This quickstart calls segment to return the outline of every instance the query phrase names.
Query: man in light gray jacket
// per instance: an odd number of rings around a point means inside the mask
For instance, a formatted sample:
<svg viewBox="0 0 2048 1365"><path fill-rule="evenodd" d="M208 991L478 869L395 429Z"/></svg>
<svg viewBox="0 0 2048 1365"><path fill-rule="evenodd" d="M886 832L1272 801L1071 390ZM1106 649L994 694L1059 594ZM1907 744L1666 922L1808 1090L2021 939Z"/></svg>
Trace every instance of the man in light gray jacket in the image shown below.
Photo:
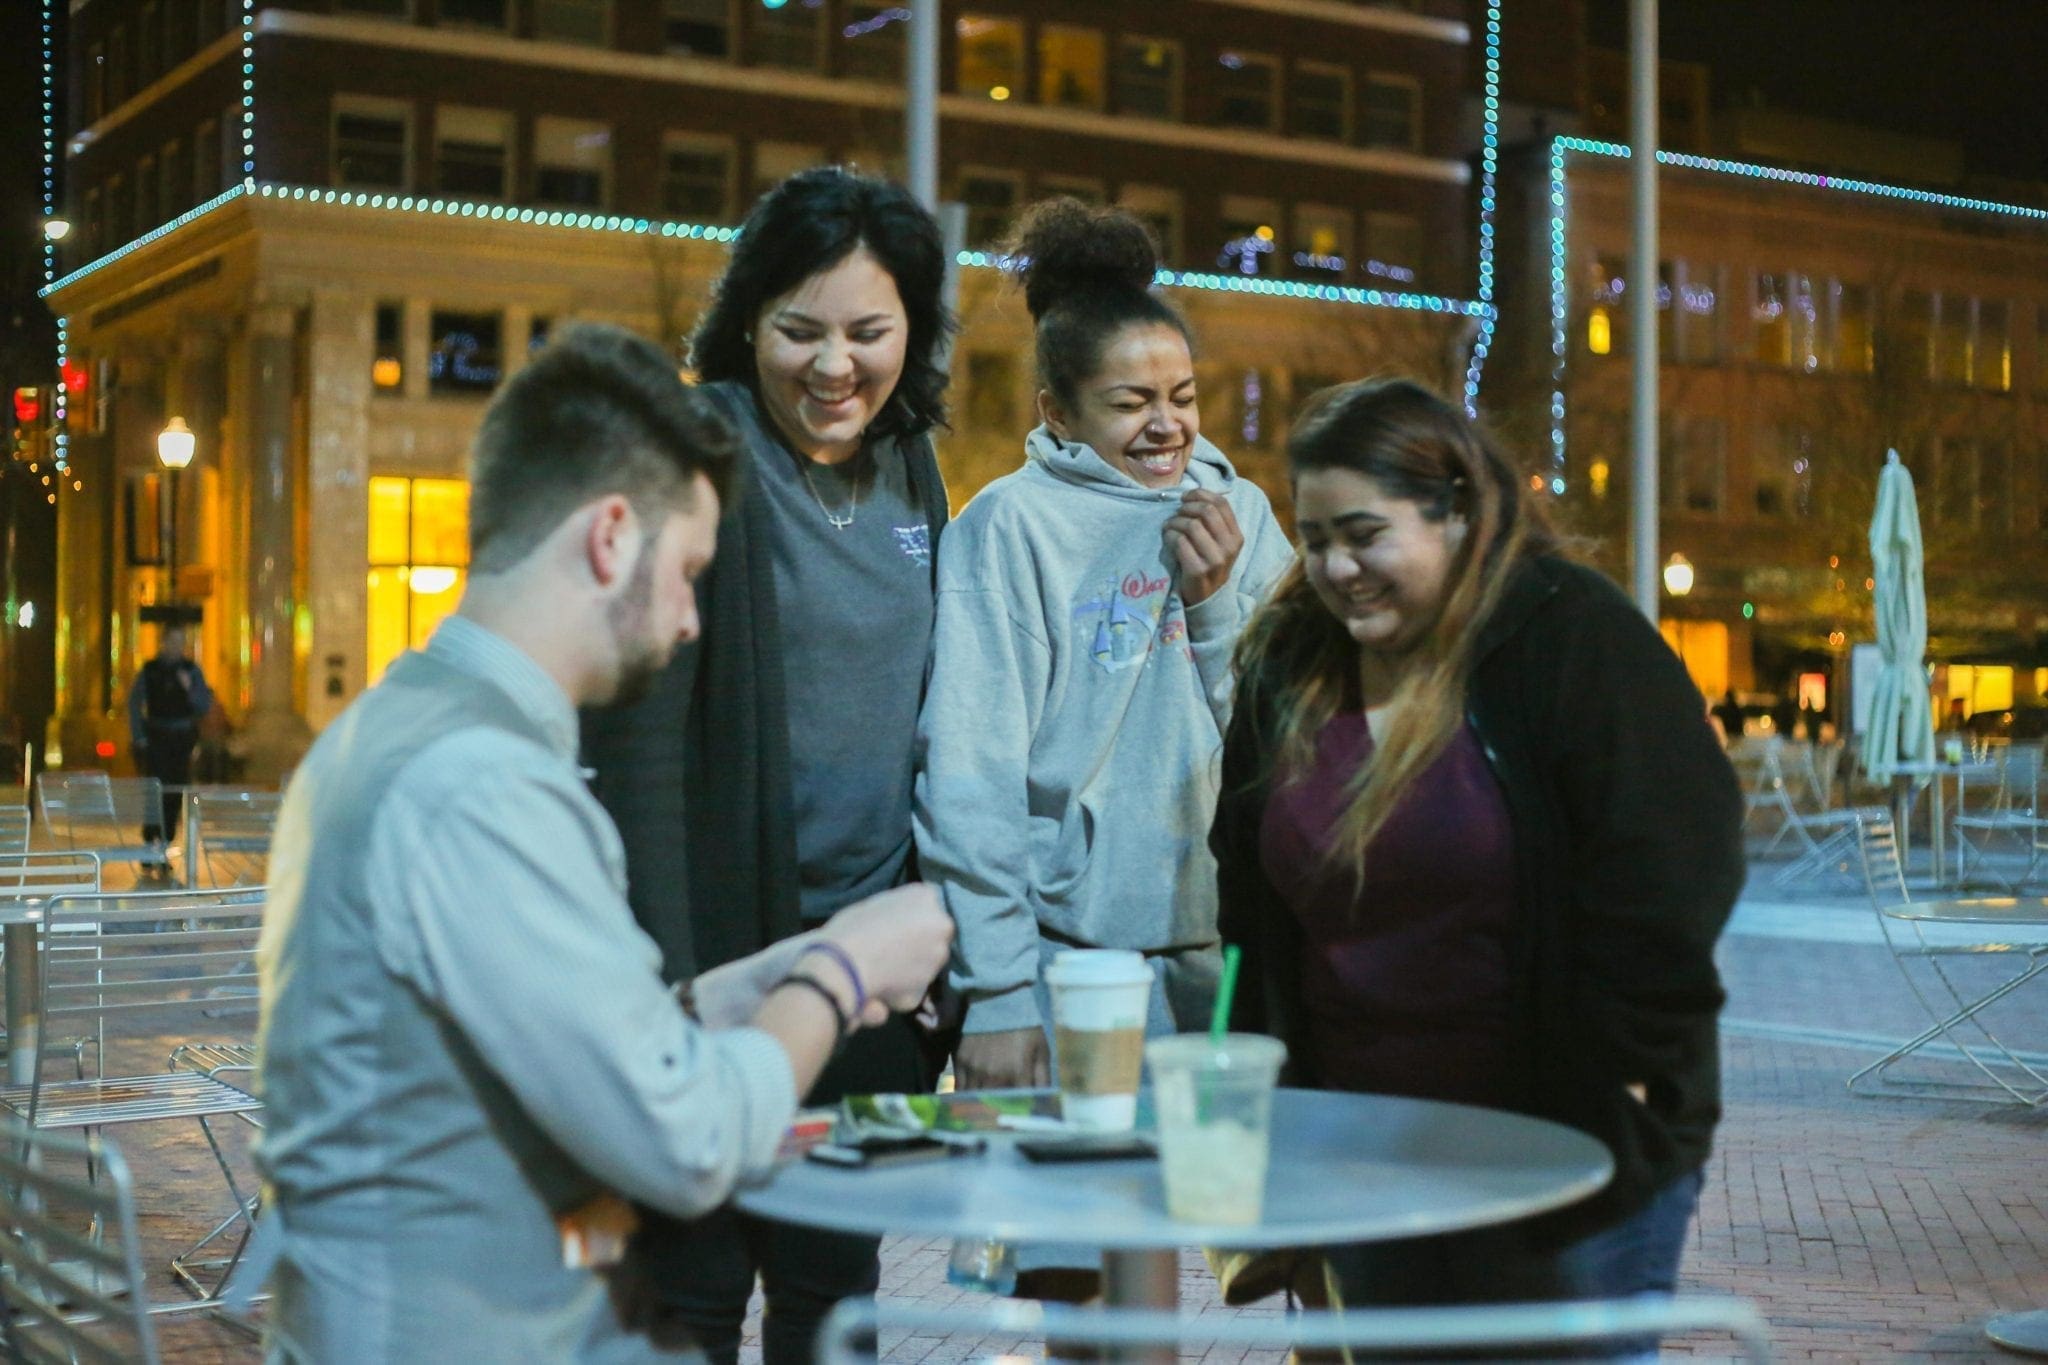
<svg viewBox="0 0 2048 1365"><path fill-rule="evenodd" d="M684 1216L705 1212L769 1168L800 1096L847 1033L916 1006L946 958L951 926L930 890L910 885L849 907L817 930L698 979L690 1008L661 982L659 952L628 911L620 839L576 766L577 707L631 694L698 630L692 581L710 559L732 468L730 427L681 384L659 348L612 327L566 331L501 390L485 417L474 450L471 577L458 612L329 727L292 780L271 854L273 893L260 945L262 1082L270 1118L259 1152L277 1258L269 1350L274 1361L635 1361L659 1354L622 1319L587 1252L604 1228L589 1213L631 1200Z"/></svg>

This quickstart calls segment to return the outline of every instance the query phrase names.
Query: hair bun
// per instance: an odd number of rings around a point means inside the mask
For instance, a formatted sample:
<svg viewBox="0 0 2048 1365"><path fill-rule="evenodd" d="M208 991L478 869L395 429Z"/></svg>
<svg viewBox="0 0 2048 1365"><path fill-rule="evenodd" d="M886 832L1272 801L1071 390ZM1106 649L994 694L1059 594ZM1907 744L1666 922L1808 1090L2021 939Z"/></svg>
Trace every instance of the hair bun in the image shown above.
<svg viewBox="0 0 2048 1365"><path fill-rule="evenodd" d="M1027 308L1035 320L1067 298L1107 291L1129 291L1143 294L1151 287L1158 265L1158 251L1149 229L1137 218L1122 209L1091 206L1076 198L1063 196L1033 205L1021 219L1010 242L1009 255L1022 260L1021 275Z"/></svg>

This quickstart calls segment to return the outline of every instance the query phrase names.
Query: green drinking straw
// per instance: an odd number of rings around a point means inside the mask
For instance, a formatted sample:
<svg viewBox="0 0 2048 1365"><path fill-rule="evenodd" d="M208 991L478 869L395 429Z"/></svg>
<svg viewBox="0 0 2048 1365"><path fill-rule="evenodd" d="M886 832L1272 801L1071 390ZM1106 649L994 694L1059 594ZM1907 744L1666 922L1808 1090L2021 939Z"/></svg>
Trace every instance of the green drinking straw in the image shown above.
<svg viewBox="0 0 2048 1365"><path fill-rule="evenodd" d="M1212 1043L1221 1047L1227 1033L1230 1011L1242 955L1241 947L1232 943L1224 947L1219 987L1213 1010L1210 1031Z"/></svg>

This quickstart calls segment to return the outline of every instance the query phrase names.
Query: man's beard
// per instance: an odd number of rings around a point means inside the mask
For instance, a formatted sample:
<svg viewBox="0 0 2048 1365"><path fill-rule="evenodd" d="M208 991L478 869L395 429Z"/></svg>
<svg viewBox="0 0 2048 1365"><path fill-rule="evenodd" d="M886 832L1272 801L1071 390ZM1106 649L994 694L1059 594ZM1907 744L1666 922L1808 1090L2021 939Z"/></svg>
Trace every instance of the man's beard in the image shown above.
<svg viewBox="0 0 2048 1365"><path fill-rule="evenodd" d="M619 656L618 672L609 705L629 705L644 698L673 655L674 645L649 640L646 623L651 609L652 585L655 555L653 544L643 545L624 593L607 607L607 618Z"/></svg>

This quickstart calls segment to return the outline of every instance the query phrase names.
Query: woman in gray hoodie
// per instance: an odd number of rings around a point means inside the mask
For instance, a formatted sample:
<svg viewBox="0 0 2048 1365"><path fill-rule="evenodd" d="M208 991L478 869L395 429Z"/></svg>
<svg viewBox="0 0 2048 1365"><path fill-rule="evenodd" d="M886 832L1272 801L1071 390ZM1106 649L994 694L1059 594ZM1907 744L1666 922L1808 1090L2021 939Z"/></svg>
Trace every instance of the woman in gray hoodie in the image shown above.
<svg viewBox="0 0 2048 1365"><path fill-rule="evenodd" d="M920 721L913 822L923 876L942 887L959 932L954 980L967 1005L955 1072L962 1089L1051 1083L1051 1062L1041 966L1064 946L1136 949L1157 960L1151 1032L1205 1027L1217 956L1215 865L1204 840L1216 803L1221 735L1229 710L1230 653L1246 617L1294 556L1264 494L1201 436L1188 325L1152 288L1157 256L1147 229L1129 214L1061 199L1027 213L1013 247L1035 324L1041 424L1027 436L1025 464L978 493L949 529L939 554L933 673Z"/></svg>

